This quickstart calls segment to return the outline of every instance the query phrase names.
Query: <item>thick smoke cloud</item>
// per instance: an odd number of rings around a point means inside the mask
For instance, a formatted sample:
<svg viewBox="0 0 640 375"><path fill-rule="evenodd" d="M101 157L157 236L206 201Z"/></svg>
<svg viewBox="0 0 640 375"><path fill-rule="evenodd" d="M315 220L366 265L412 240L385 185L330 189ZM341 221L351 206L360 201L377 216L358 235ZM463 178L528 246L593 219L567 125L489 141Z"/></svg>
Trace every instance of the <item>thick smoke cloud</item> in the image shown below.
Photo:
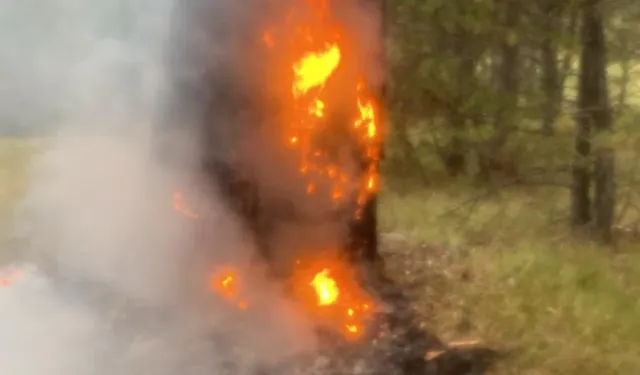
<svg viewBox="0 0 640 375"><path fill-rule="evenodd" d="M171 0L69 0L53 2L0 0L0 133L49 135L30 165L28 187L14 233L25 244L17 250L21 262L0 269L0 279L15 267L23 271L8 286L0 287L0 373L16 375L155 374L246 374L316 350L310 324L256 261L255 243L200 169L205 151L227 160L232 153L230 140L240 137L237 119L214 114L218 142L204 149L200 133L192 128L205 116L192 98L218 94L205 85L189 84L207 82L218 72L219 87L247 84L251 91L260 92L251 77L253 65L234 48L255 37L256 29L267 24L265 16L277 11L264 1L210 0L182 1L179 7ZM253 270L244 280L253 306L242 312L218 299L209 289L209 278L218 264L231 264ZM250 166L266 186L291 199L296 176L270 174L277 159L248 153ZM282 227L279 246L290 248L313 237L333 242L342 234L335 228ZM208 220L196 220L177 214L172 207L172 192L181 190L188 205ZM351 7L342 13L362 30L371 21ZM237 67L247 68L246 81L224 82ZM364 40L364 54L372 54L375 43ZM220 101L234 95L222 88ZM249 149L258 137L247 137Z"/></svg>
<svg viewBox="0 0 640 375"><path fill-rule="evenodd" d="M171 131L171 164L160 151L162 117L167 115L167 55L175 30L175 4L170 0L40 2L3 0L0 4L0 65L2 130L27 128L31 134L50 134L31 163L29 183L15 231L24 241L19 263L0 269L0 277L11 272L11 266L22 271L8 286L0 286L0 373L13 375L172 374L252 373L259 367L270 366L314 347L310 326L255 261L254 243L198 171L199 147L193 133ZM222 261L253 270L244 278L252 304L251 309L242 312L218 299L209 286L212 273ZM211 1L216 8L207 23L221 26L232 14L243 10L236 1ZM189 206L207 218L207 223L178 215L172 208L172 192L178 188L184 195ZM210 49L210 53L225 54L225 45ZM193 30L186 34L190 43L199 37ZM185 74L198 74L184 64Z"/></svg>
<svg viewBox="0 0 640 375"><path fill-rule="evenodd" d="M312 10L296 5L308 3L320 4L324 1L308 0L287 0L281 1L254 0L243 2L242 8L228 2L192 1L180 8L168 53L172 72L169 96L176 98L166 110L169 127L186 138L198 134L206 159L230 164L258 186L263 211L269 213L272 247L286 261L291 253L336 249L344 242L350 215L331 216L335 202L331 198L331 183L315 182L316 195L307 194L308 177L300 173L300 160L284 143L290 118L285 114L291 110L290 74L293 58L285 34L299 34L300 30L285 20L293 9L300 12L293 17L313 22L315 18ZM345 28L349 40L341 66L348 65L341 75L323 89L330 92L331 102L327 122L343 125L348 123L350 111L355 111L356 98L353 93L357 79L353 71L358 69L374 87L381 82L380 55L380 20L374 2L352 0L348 1L329 1L333 15ZM355 182L362 177L362 161L355 154L348 135L330 146L333 162ZM261 37L265 31L284 24L274 50L269 49ZM225 14L224 20L214 23L208 22L218 14ZM354 194L357 188L354 184L346 194ZM176 123L189 125L176 130ZM216 114L213 122L211 112Z"/></svg>
<svg viewBox="0 0 640 375"><path fill-rule="evenodd" d="M170 1L162 0L154 3L146 1L121 1L90 3L79 1L50 2L46 3L30 0L18 2L3 0L0 6L0 16L2 20L0 59L3 68L0 73L3 84L1 110L4 128L14 121L24 126L46 131L58 126L74 126L79 129L117 127L119 116L149 114L147 110L139 109L140 105L149 105L156 90L150 87L159 76L158 55L161 51L161 44L167 30L167 19L171 6Z"/></svg>

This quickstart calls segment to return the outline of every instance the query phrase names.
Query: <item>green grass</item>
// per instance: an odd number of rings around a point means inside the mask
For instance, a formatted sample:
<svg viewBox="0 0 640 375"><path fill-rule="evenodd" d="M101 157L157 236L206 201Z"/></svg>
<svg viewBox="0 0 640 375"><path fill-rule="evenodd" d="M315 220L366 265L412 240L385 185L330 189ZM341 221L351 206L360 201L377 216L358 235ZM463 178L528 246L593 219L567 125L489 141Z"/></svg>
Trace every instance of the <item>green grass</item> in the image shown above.
<svg viewBox="0 0 640 375"><path fill-rule="evenodd" d="M15 206L15 205L24 192L27 184L27 168L35 150L42 145L40 140L27 140L19 138L5 138L0 140L0 223L3 223L1 229L7 225L1 221L7 219Z"/></svg>
<svg viewBox="0 0 640 375"><path fill-rule="evenodd" d="M381 208L381 217L385 231L394 233L393 238L404 238L414 250L391 260L390 269L411 287L418 305L424 312L426 324L441 336L450 339L477 337L509 353L495 370L495 374L563 374L567 375L626 374L640 373L640 258L636 244L627 243L624 253L617 254L568 237L565 219L567 191L549 189L514 190L477 201L468 188L407 194L403 197L390 193L385 194ZM416 246L421 243L434 244L430 247Z"/></svg>

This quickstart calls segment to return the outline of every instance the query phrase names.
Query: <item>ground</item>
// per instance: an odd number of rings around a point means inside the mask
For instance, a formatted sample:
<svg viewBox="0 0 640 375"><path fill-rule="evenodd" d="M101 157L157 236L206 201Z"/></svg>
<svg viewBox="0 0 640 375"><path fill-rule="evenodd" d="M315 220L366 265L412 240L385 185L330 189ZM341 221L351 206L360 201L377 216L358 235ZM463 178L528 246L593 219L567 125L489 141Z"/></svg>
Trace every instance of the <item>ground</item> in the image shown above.
<svg viewBox="0 0 640 375"><path fill-rule="evenodd" d="M629 239L614 252L568 237L565 222L567 192L557 188L537 188L504 190L491 194L466 186L424 188L423 190L383 191L380 212L383 236L383 247L389 272L406 286L414 298L425 325L446 340L480 339L490 346L504 351L506 356L492 372L496 375L536 375L559 374L567 375L624 374L640 373L640 328L638 296L640 289L640 246ZM12 260L19 255L8 251L8 225L25 189L29 161L41 145L39 140L5 139L0 142L0 261Z"/></svg>

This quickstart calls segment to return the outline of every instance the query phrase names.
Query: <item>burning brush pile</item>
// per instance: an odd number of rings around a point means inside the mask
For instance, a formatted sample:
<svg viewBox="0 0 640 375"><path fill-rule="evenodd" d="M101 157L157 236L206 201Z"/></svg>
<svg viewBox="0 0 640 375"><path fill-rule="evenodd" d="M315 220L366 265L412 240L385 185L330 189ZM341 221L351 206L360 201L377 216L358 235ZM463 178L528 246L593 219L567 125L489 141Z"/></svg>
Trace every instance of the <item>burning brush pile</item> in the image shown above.
<svg viewBox="0 0 640 375"><path fill-rule="evenodd" d="M271 276L286 286L287 294L316 325L325 356L322 373L437 374L461 374L475 371L472 363L465 360L417 326L409 302L398 286L384 277L382 261L377 253L376 198L379 186L379 165L384 137L382 95L382 1L338 0L254 0L236 4L212 1L181 5L173 44L171 126L180 123L180 131L192 132L202 143L202 167L209 179L212 191L221 192L231 209L241 218ZM222 262L211 273L209 289L237 311L251 311L253 304L246 280L253 270ZM187 219L206 223L206 215L189 206L189 194L176 189L173 196L174 209ZM216 23L206 20L217 12ZM198 74L183 74L194 69Z"/></svg>

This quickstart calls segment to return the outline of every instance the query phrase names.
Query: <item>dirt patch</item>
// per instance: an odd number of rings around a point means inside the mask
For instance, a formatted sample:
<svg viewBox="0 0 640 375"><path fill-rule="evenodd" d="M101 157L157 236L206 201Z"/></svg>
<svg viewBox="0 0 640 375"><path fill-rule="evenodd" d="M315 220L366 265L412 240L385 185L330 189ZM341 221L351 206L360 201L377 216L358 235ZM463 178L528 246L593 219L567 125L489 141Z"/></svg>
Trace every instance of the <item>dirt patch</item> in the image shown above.
<svg viewBox="0 0 640 375"><path fill-rule="evenodd" d="M412 243L399 233L386 233L381 236L381 252L386 260L386 268L389 276L401 284L413 301L416 310L423 326L447 341L465 339L469 333L471 324L466 314L460 311L460 306L464 304L460 296L456 295L456 290L460 283L467 283L473 280L471 272L460 260L460 250L441 245Z"/></svg>

